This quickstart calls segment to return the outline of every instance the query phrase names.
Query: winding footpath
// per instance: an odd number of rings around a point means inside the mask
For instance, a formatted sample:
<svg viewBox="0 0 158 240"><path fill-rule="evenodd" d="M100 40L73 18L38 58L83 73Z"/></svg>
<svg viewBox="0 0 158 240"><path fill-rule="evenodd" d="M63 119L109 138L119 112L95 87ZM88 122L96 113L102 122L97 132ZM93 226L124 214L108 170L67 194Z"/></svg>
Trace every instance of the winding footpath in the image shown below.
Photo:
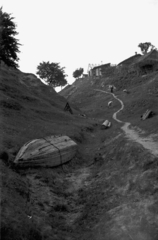
<svg viewBox="0 0 158 240"><path fill-rule="evenodd" d="M133 129L132 129L128 127L132 124L131 123L122 121L117 118L117 114L124 109L124 103L113 93L108 92L103 90L95 89L95 91L99 91L105 93L113 95L114 98L120 102L121 106L121 107L118 111L113 114L113 119L118 122L120 123L124 123L124 124L121 128L125 133L127 138L136 142L140 144L146 149L150 151L154 156L158 157L158 142L154 141L152 137L151 136L147 137L143 137L138 134L138 132Z"/></svg>

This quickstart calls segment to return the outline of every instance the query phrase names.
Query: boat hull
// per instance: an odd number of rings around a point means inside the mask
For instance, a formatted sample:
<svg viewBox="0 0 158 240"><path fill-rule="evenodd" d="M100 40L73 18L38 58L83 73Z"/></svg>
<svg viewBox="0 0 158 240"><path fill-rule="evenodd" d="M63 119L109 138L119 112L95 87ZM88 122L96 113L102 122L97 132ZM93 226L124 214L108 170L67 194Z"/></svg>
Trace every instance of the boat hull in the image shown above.
<svg viewBox="0 0 158 240"><path fill-rule="evenodd" d="M51 136L44 138L40 139L36 139L28 142L24 145L23 146L18 153L14 161L15 164L22 167L31 167L38 166L49 167L53 167L64 164L65 163L69 161L75 156L77 148L77 144L71 139L67 136Z"/></svg>

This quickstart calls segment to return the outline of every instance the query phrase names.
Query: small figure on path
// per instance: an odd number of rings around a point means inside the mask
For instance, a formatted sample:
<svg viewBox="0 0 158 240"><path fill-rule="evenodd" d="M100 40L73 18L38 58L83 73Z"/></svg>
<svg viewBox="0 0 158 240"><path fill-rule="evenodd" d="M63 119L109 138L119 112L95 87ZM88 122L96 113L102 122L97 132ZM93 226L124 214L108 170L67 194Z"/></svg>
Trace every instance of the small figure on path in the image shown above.
<svg viewBox="0 0 158 240"><path fill-rule="evenodd" d="M113 85L109 85L109 89L112 94L115 88Z"/></svg>
<svg viewBox="0 0 158 240"><path fill-rule="evenodd" d="M111 85L108 87L110 88L110 92L113 93L114 89L115 88Z"/></svg>

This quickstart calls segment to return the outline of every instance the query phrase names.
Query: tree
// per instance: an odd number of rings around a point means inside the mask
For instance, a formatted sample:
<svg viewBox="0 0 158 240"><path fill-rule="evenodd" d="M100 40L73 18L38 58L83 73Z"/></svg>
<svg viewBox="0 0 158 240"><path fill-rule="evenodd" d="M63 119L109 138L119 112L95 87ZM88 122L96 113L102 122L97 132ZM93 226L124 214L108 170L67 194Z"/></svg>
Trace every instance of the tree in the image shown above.
<svg viewBox="0 0 158 240"><path fill-rule="evenodd" d="M63 86L64 87L66 84L67 86L67 80L65 78L61 83L60 87L61 85L61 90Z"/></svg>
<svg viewBox="0 0 158 240"><path fill-rule="evenodd" d="M73 73L73 77L75 78L79 78L83 73L84 69L82 68L78 68L80 69L76 69Z"/></svg>
<svg viewBox="0 0 158 240"><path fill-rule="evenodd" d="M153 45L149 42L144 42L146 43L141 43L137 46L140 47L142 54L145 54L149 51L153 51L151 50L155 49L155 46Z"/></svg>
<svg viewBox="0 0 158 240"><path fill-rule="evenodd" d="M60 86L65 86L67 84L67 80L64 78L67 76L64 71L65 67L60 68L59 63L49 63L49 61L47 62L43 62L38 65L37 68L38 71L36 72L39 76L43 80L54 88Z"/></svg>
<svg viewBox="0 0 158 240"><path fill-rule="evenodd" d="M3 11L2 6L0 9L0 62L2 61L7 65L11 67L17 68L19 59L17 55L20 51L19 50L19 45L18 40L14 37L18 34L16 31L16 24L13 22L14 18L9 14Z"/></svg>

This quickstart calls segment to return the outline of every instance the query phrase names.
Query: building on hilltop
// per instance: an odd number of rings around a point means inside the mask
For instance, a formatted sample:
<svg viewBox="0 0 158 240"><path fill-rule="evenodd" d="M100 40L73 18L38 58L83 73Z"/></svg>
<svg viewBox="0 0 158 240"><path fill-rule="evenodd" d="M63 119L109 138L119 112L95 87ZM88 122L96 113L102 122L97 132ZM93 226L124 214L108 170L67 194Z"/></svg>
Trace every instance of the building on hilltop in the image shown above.
<svg viewBox="0 0 158 240"><path fill-rule="evenodd" d="M149 73L150 72L157 71L158 69L158 50L155 49L143 55L139 54L137 54L121 62L117 65L117 69L120 74L124 74L127 78L127 74L129 77L129 73L132 77L134 76L138 76Z"/></svg>
<svg viewBox="0 0 158 240"><path fill-rule="evenodd" d="M108 64L104 64L97 66L96 66L89 70L89 76L94 77L102 76L102 74L105 70L106 69L109 67L110 67L110 63L106 63Z"/></svg>
<svg viewBox="0 0 158 240"><path fill-rule="evenodd" d="M144 73L146 73L150 71L157 71L158 69L158 50L155 49L143 55L138 59L136 61L133 65L139 69Z"/></svg>
<svg viewBox="0 0 158 240"><path fill-rule="evenodd" d="M88 77L88 74L83 74L82 78L83 77L84 78Z"/></svg>
<svg viewBox="0 0 158 240"><path fill-rule="evenodd" d="M143 55L139 54L136 53L135 55L130 57L131 58L128 58L125 60L119 63L117 66L121 66L122 68L122 66L127 67L132 64L137 60L141 58L140 57Z"/></svg>

